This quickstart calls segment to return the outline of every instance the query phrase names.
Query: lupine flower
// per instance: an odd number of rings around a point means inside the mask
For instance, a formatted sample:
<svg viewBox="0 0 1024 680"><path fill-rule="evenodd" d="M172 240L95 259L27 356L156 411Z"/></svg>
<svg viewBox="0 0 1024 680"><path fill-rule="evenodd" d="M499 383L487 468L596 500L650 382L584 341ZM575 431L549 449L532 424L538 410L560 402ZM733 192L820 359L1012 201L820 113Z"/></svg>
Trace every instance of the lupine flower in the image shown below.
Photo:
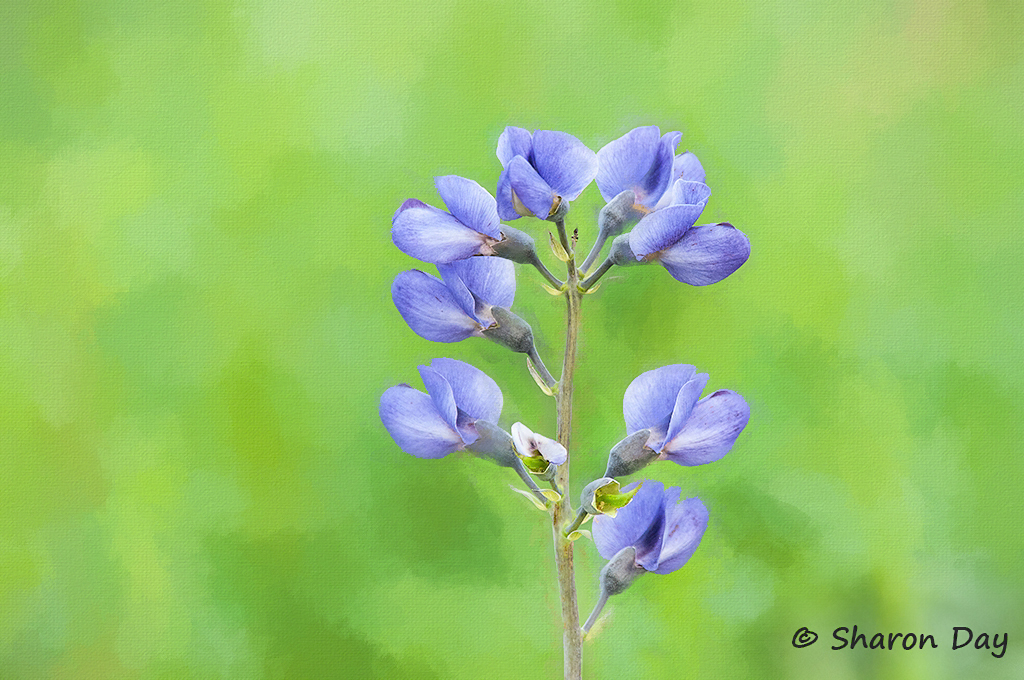
<svg viewBox="0 0 1024 680"><path fill-rule="evenodd" d="M671 185L674 165L674 151L681 137L681 132L669 132L662 136L657 125L636 128L606 145L597 154L599 165L596 182L603 198L608 202L623 191L632 190L635 195L635 205L644 212L652 210Z"/></svg>
<svg viewBox="0 0 1024 680"><path fill-rule="evenodd" d="M502 394L495 381L480 370L463 362L447 358L433 359L429 366L418 366L419 371L427 390L426 394L405 384L394 386L385 391L381 398L379 411L382 422L398 446L408 454L421 458L440 458L473 445L482 436L477 430L477 422L495 424L500 416L503 400Z"/></svg>
<svg viewBox="0 0 1024 680"><path fill-rule="evenodd" d="M624 548L635 548L635 565L647 572L666 574L681 568L696 550L707 527L708 513L700 498L689 498L680 503L681 489L677 487L663 488L661 482L646 480L628 504L618 510L615 516L599 515L594 518L593 537L599 552L604 559L611 559ZM639 484L635 482L622 489L625 493L635 489Z"/></svg>
<svg viewBox="0 0 1024 680"><path fill-rule="evenodd" d="M749 420L749 406L740 395L730 390L719 390L701 399L700 396L709 378L708 373L697 374L693 365L677 364L648 371L635 378L625 391L623 411L629 434L645 429L652 431L646 445L659 454L659 459L671 460L681 465L694 466L718 460L728 452Z"/></svg>
<svg viewBox="0 0 1024 680"><path fill-rule="evenodd" d="M545 219L556 213L563 201L575 200L594 178L598 170L597 156L575 137L564 132L540 130L532 134L525 129L508 126L499 137L496 154L503 167L497 186L497 210L502 219L511 220L530 215Z"/></svg>
<svg viewBox="0 0 1024 680"><path fill-rule="evenodd" d="M646 215L628 235L620 236L613 245L610 257L619 265L656 261L662 264L676 280L696 286L713 284L735 272L749 258L750 246L747 236L728 223L693 226L703 210L710 195L710 189L704 183L679 180L673 186L672 204Z"/></svg>
<svg viewBox="0 0 1024 680"><path fill-rule="evenodd" d="M552 439L533 432L527 427L518 421L512 425L511 434L516 449L520 456L527 460L525 462L528 468L537 472L541 472L546 469L548 464L561 465L567 460L567 451L563 445ZM537 461L531 464L530 460Z"/></svg>
<svg viewBox="0 0 1024 680"><path fill-rule="evenodd" d="M609 598L626 590L637 577L648 572L668 574L682 567L696 550L707 528L708 514L702 502L696 496L679 503L681 492L679 487L664 489L661 483L647 480L640 487L637 482L625 487L624 492L636 491L632 501L613 515L601 514L594 518L593 538L600 554L609 560L600 572L600 597L593 611L583 627L584 632L589 632Z"/></svg>
<svg viewBox="0 0 1024 680"><path fill-rule="evenodd" d="M403 318L414 332L425 339L440 342L457 342L472 336L483 337L483 331L495 324L492 307L510 308L515 294L514 264L508 260L490 257L475 257L438 266L442 279L418 270L405 271L397 276L392 285L392 298Z"/></svg>
<svg viewBox="0 0 1024 680"><path fill-rule="evenodd" d="M676 130L661 136L658 126L647 126L636 128L606 145L597 154L599 165L596 181L603 198L608 202L625 190L633 190L635 197L635 207L643 214L670 204L672 184L681 178L689 181L704 182L705 174L697 158L690 152L673 155L682 135Z"/></svg>
<svg viewBox="0 0 1024 680"><path fill-rule="evenodd" d="M392 239L398 248L412 257L431 263L447 263L477 255L493 255L492 246L502 239L495 199L475 181L453 175L435 177L435 185L448 210L446 212L415 199L407 199L393 216Z"/></svg>

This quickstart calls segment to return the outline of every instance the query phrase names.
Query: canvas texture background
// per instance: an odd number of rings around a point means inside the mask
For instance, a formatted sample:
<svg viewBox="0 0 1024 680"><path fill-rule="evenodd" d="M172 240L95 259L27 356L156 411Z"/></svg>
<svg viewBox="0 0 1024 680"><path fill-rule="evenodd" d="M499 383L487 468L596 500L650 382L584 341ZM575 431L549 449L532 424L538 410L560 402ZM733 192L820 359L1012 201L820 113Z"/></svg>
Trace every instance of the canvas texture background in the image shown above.
<svg viewBox="0 0 1024 680"><path fill-rule="evenodd" d="M561 677L560 623L548 526L543 515L508 489L515 475L472 457L416 460L397 449L376 415L381 392L400 382L422 387L415 367L439 356L469 361L495 378L506 396L502 426L518 421L553 437L554 402L537 391L520 358L483 339L442 346L409 331L389 299L393 276L421 265L392 247L390 216L410 196L435 204L434 175L463 174L494 191L500 167L493 150L504 125L568 131L595 150L639 124L679 131L704 164L713 194L702 221L730 221L751 238L751 260L723 283L698 289L676 282L658 265L613 271L584 305L573 446L575 487L601 473L608 447L625 435L621 394L639 372L687 362L748 399L751 422L724 460L694 469L661 463L644 474L704 500L712 520L698 552L679 573L644 577L609 605L610 620L584 648L585 678L1006 679L1024 676L1023 457L1024 434L1021 289L1024 146L1024 6L1016 2L561 2L231 2L7 2L0 18L0 678L272 678L535 679ZM515 311L532 324L549 367L559 365L565 310L521 269ZM855 625L870 632L934 632L941 648L922 652L829 651L832 628ZM953 625L1010 636L1007 654L948 649ZM600 556L581 540L575 564L583 616L596 600ZM601 198L593 185L573 206L567 223L589 246ZM790 638L803 625L823 636L813 648L793 649ZM522 219L514 225L546 243L546 224Z"/></svg>

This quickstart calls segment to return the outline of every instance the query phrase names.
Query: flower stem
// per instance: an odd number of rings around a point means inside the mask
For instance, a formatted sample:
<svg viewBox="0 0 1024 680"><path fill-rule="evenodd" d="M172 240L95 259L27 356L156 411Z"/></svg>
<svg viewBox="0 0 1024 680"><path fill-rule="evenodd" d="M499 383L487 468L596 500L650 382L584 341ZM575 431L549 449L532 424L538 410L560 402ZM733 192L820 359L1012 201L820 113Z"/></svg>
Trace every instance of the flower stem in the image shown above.
<svg viewBox="0 0 1024 680"><path fill-rule="evenodd" d="M608 599L609 595L607 592L602 592L600 597L587 621L586 622L583 627L583 633L588 633L598 618L604 607Z"/></svg>
<svg viewBox="0 0 1024 680"><path fill-rule="evenodd" d="M613 266L613 263L609 257L601 264L597 270L583 281L579 286L585 291L589 289Z"/></svg>
<svg viewBox="0 0 1024 680"><path fill-rule="evenodd" d="M589 254L580 269L583 272L587 272L593 264L600 254L602 248L607 239L607 233L602 230L595 241Z"/></svg>
<svg viewBox="0 0 1024 680"><path fill-rule="evenodd" d="M540 502L543 505L547 503L547 498L542 494L540 489L521 461L517 460L514 469L533 494Z"/></svg>
<svg viewBox="0 0 1024 680"><path fill-rule="evenodd" d="M563 530L563 534L567 536L578 529L586 519L588 513L582 508L580 508L573 522Z"/></svg>
<svg viewBox="0 0 1024 680"><path fill-rule="evenodd" d="M569 485L569 459L560 467L555 481L566 492L554 506L552 514L554 547L563 621L564 680L582 680L582 638L574 577L573 544L561 531L574 513L568 497ZM582 295L578 288L579 281L573 253L565 236L564 224L558 221L559 234L570 256L567 265L567 327L565 351L559 389L556 399L557 409L557 441L569 451L572 425L574 375L580 323L580 307Z"/></svg>
<svg viewBox="0 0 1024 680"><path fill-rule="evenodd" d="M557 385L557 381L551 375L541 358L535 346L528 352L528 356L532 362L538 374L548 388L552 389Z"/></svg>
<svg viewBox="0 0 1024 680"><path fill-rule="evenodd" d="M556 220L556 225L559 236L560 242L566 253L572 255L573 249L569 242L565 228L563 219ZM576 269L574 264L567 263L567 266L570 271L569 274L571 278Z"/></svg>
<svg viewBox="0 0 1024 680"><path fill-rule="evenodd" d="M538 255L534 252L530 262L541 274L549 283L557 289L563 286L564 282L558 279L546 266L540 259Z"/></svg>

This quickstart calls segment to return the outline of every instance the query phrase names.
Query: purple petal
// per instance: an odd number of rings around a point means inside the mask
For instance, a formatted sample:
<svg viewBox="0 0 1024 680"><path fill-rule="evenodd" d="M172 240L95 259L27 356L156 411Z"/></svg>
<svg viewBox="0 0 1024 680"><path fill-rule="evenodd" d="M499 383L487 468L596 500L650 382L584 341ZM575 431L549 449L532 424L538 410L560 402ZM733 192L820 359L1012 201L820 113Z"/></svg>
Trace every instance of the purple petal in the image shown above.
<svg viewBox="0 0 1024 680"><path fill-rule="evenodd" d="M681 568L692 555L698 546L706 530L709 518L707 509L697 497L687 499L681 503L677 503L679 496L679 489L674 487L675 493L673 497L666 493L664 510L666 520L662 545L657 568L653 569L654 573L666 574Z"/></svg>
<svg viewBox="0 0 1024 680"><path fill-rule="evenodd" d="M495 257L475 257L453 263L449 265L473 295L488 304L507 308L511 306L514 300L516 286L514 265L511 260Z"/></svg>
<svg viewBox="0 0 1024 680"><path fill-rule="evenodd" d="M458 411L451 386L441 374L429 366L419 365L418 369L428 393L437 411L452 428L457 429Z"/></svg>
<svg viewBox="0 0 1024 680"><path fill-rule="evenodd" d="M395 213L392 230L392 238L395 245L406 254L426 262L445 263L479 254L484 246L499 239L500 235L490 238L486 235L468 227L451 215L445 212L411 198Z"/></svg>
<svg viewBox="0 0 1024 680"><path fill-rule="evenodd" d="M528 162L531 158L533 144L531 133L523 128L508 126L499 137L496 152L497 156L503 167L507 167L512 158L517 155L523 156Z"/></svg>
<svg viewBox="0 0 1024 680"><path fill-rule="evenodd" d="M435 277L418 270L410 270L397 275L392 285L392 298L402 317L414 332L425 339L437 342L456 342L481 333L481 327L476 319L469 317L447 286Z"/></svg>
<svg viewBox="0 0 1024 680"><path fill-rule="evenodd" d="M694 201L674 201L675 187L681 181L705 184L705 172L696 157L690 151L675 157L672 176L673 187L664 193L654 208L658 210L673 204L681 202L685 203ZM707 189L708 197L711 189Z"/></svg>
<svg viewBox="0 0 1024 680"><path fill-rule="evenodd" d="M462 262L474 260L481 258L467 258L467 260L461 260L447 264L438 264L437 267L442 279L450 294L465 314L478 322L482 321L476 313L476 304L472 293L460 276L456 265Z"/></svg>
<svg viewBox="0 0 1024 680"><path fill-rule="evenodd" d="M556 197L556 193L528 162L521 156L515 156L509 164L508 171L511 188L524 206L540 219L546 219L550 213Z"/></svg>
<svg viewBox="0 0 1024 680"><path fill-rule="evenodd" d="M498 180L496 201L498 214L502 220L508 221L518 219L523 216L516 211L512 196L512 189L507 167L501 173Z"/></svg>
<svg viewBox="0 0 1024 680"><path fill-rule="evenodd" d="M659 481L645 480L642 487L628 504L617 512L614 518L602 514L594 518L593 538L601 556L608 560L623 548L639 543L663 511L663 486ZM635 488L639 482L633 482L622 490L629 491Z"/></svg>
<svg viewBox="0 0 1024 680"><path fill-rule="evenodd" d="M394 214L392 220L393 223L402 212L410 208L428 206L420 200L411 198L404 201L399 207Z"/></svg>
<svg viewBox="0 0 1024 680"><path fill-rule="evenodd" d="M485 420L495 424L500 416L503 400L502 394L496 382L479 369L460 361L447 358L436 358L429 366L443 376L451 386L456 406L474 420Z"/></svg>
<svg viewBox="0 0 1024 680"><path fill-rule="evenodd" d="M679 179L673 184L672 191L672 205L696 205L705 206L711 195L710 187L703 183Z"/></svg>
<svg viewBox="0 0 1024 680"><path fill-rule="evenodd" d="M408 454L421 458L440 458L463 448L463 441L460 435L450 426L436 409L433 402L429 396L404 384L387 389L381 398L379 412L382 422L398 446Z"/></svg>
<svg viewBox="0 0 1024 680"><path fill-rule="evenodd" d="M678 131L673 131L664 134L661 138L660 143L663 146L668 150L672 157L673 163L675 158L675 151L683 134Z"/></svg>
<svg viewBox="0 0 1024 680"><path fill-rule="evenodd" d="M680 240L697 219L703 209L703 205L673 205L649 214L642 218L629 235L629 245L638 260L648 256L653 256L660 251L673 245Z"/></svg>
<svg viewBox="0 0 1024 680"><path fill-rule="evenodd" d="M671 417L680 388L694 377L696 372L693 365L678 364L661 367L644 373L634 379L624 392L623 411L628 435L647 427L652 430L651 440L660 442L664 437L670 424Z"/></svg>
<svg viewBox="0 0 1024 680"><path fill-rule="evenodd" d="M495 200L486 189L473 180L454 175L435 177L435 185L449 212L463 224L493 238L500 238L500 224Z"/></svg>
<svg viewBox="0 0 1024 680"><path fill-rule="evenodd" d="M658 567L659 560L664 537L665 516L664 511L664 495L673 493L673 489L667 489L662 495L662 507L655 513L648 529L641 537L633 542L636 549L635 562L648 571L652 571ZM678 498L678 489L674 490Z"/></svg>
<svg viewBox="0 0 1024 680"><path fill-rule="evenodd" d="M605 201L609 201L624 190L631 189L640 195L639 186L654 164L659 151L659 129L655 126L645 126L634 129L603 147L597 153L599 164L596 181L601 194Z"/></svg>
<svg viewBox="0 0 1024 680"><path fill-rule="evenodd" d="M740 395L730 390L720 390L702 399L696 404L690 417L680 431L662 447L663 454L667 454L668 459L680 464L690 466L705 464L722 458L731 448L748 421L750 412L748 405Z"/></svg>
<svg viewBox="0 0 1024 680"><path fill-rule="evenodd" d="M706 174L704 169L695 155L688 151L675 157L673 168L673 178L704 183L706 183Z"/></svg>
<svg viewBox="0 0 1024 680"><path fill-rule="evenodd" d="M709 379L709 375L705 373L700 373L683 385L680 389L674 406L670 423L665 436L665 440L671 440L684 426L691 414L693 409Z"/></svg>
<svg viewBox="0 0 1024 680"><path fill-rule="evenodd" d="M653 161L647 173L641 180L634 190L637 196L636 202L652 210L668 189L672 180L672 175L674 156L674 151L682 134L678 132L670 132L663 136L657 146Z"/></svg>
<svg viewBox="0 0 1024 680"><path fill-rule="evenodd" d="M658 259L675 279L696 286L713 284L727 277L734 272L750 257L750 240L740 231L727 222L722 224L702 225L689 229L678 242L658 254ZM632 247L632 236L630 242Z"/></svg>
<svg viewBox="0 0 1024 680"><path fill-rule="evenodd" d="M570 201L576 199L595 177L598 170L598 163L596 154L573 136L563 132L540 130L533 134L533 164L539 174L554 191L564 199Z"/></svg>

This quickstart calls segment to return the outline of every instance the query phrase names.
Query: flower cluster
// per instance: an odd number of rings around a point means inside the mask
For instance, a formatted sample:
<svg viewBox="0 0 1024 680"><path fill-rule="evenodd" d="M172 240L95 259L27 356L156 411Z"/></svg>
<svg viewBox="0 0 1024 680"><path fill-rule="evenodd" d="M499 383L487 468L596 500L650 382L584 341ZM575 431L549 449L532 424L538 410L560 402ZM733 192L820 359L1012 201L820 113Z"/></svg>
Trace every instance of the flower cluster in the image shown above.
<svg viewBox="0 0 1024 680"><path fill-rule="evenodd" d="M497 141L498 171L495 195L473 180L453 175L434 178L444 210L414 198L406 200L392 216L393 244L411 257L436 266L437 275L416 268L401 273L393 280L392 299L402 318L417 335L429 341L453 343L479 336L526 355L529 371L545 394L556 397L560 424L571 412L571 369L564 384L550 375L536 348L532 327L511 311L516 292L515 263L535 267L552 293L568 298L570 329L574 323L573 308L610 268L659 262L674 279L697 287L717 283L734 273L750 256L749 239L728 222L696 225L711 196L704 168L692 152L676 153L682 134L647 126L632 130L595 152L565 132L507 127ZM710 377L687 364L671 364L641 374L624 390L623 413L627 436L610 448L605 474L584 486L576 519L569 523L567 429L560 426L558 442L516 421L507 432L499 424L504 399L496 382L477 368L456 359L440 358L418 368L426 393L403 383L385 390L380 402L380 419L400 449L417 458L441 458L462 450L513 469L526 484L536 505L551 512L559 540L574 541L587 534L581 524L593 516L593 539L600 554L608 560L600 575L601 598L582 631L589 631L609 596L622 592L642 573L666 574L681 568L695 552L708 525L708 511L697 497L681 500L681 489L647 480L621 486L619 480L660 459L691 467L716 461L730 451L751 415L746 401L737 393L723 388L702 397ZM569 239L564 224L571 205L593 181L604 200L590 252L578 266L575 252L578 230ZM502 222L531 217L556 224L559 241L549 234L552 251L566 266L566 280L559 279L542 262L533 237ZM575 360L575 344L566 345L566 368ZM551 489L540 490L537 481L550 483ZM577 334L569 331L567 343L575 343Z"/></svg>

